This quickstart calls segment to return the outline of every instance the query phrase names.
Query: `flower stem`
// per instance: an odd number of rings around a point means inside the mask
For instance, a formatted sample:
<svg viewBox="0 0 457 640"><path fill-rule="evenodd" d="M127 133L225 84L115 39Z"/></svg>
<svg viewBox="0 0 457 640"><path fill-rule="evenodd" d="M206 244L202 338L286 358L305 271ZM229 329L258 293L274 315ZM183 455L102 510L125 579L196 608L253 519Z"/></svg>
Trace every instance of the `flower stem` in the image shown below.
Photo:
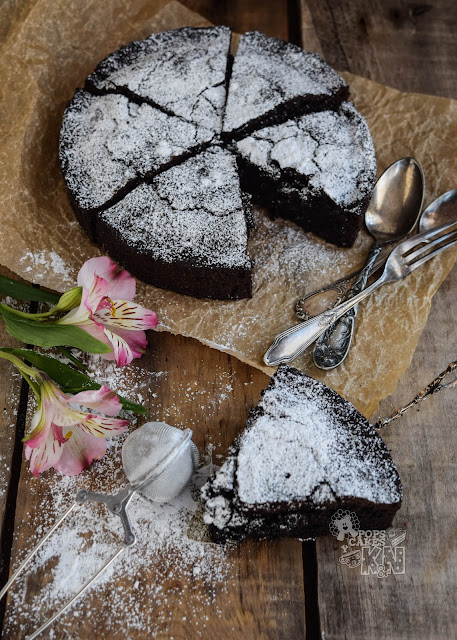
<svg viewBox="0 0 457 640"><path fill-rule="evenodd" d="M0 357L9 361L18 369L22 376L27 382L32 389L38 400L41 397L39 384L35 381L37 374L41 374L39 371L27 365L20 359L16 356L12 354L2 351L0 351Z"/></svg>

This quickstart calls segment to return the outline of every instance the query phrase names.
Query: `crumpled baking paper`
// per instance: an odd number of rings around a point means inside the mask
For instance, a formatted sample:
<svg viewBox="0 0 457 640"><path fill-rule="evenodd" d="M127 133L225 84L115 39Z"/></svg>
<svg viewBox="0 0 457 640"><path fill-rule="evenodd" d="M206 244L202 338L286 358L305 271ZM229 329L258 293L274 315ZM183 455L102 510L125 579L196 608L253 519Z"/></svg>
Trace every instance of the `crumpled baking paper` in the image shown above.
<svg viewBox="0 0 457 640"><path fill-rule="evenodd" d="M62 0L24 0L4 3L0 9L1 71L0 158L0 263L30 281L61 291L74 285L77 273L84 260L101 253L87 238L74 218L61 177L58 159L58 143L60 124L66 102L103 57L131 40L144 38L151 33L186 25L205 26L207 21L176 2L143 0L102 2L83 0L73 3ZM250 253L255 262L253 299L233 302L198 300L139 283L137 301L157 311L160 330L190 336L269 373L274 371L263 364L263 355L277 333L297 322L293 309L297 298L362 265L372 240L367 233L361 233L353 249L338 249L282 220L273 221L259 208L255 213L257 227L250 242ZM294 365L337 390L369 417L376 409L380 399L392 393L409 364L428 315L432 297L456 260L457 253L453 250L396 284L381 288L359 308L357 331L351 351L343 366L325 373L312 366L310 351L295 361ZM450 99L403 93L345 72L353 101L368 121L375 144L379 174L396 159L411 155L420 161L426 174L426 203L457 185L457 156L454 149L457 136L457 102Z"/></svg>

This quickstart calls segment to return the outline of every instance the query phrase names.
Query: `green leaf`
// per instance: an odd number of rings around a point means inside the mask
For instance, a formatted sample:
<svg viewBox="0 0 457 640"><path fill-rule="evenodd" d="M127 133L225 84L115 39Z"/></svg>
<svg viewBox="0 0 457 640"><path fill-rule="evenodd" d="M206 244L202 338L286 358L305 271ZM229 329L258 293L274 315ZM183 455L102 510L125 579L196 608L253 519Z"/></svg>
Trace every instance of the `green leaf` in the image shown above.
<svg viewBox="0 0 457 640"><path fill-rule="evenodd" d="M56 304L60 298L61 295L39 289L27 284L21 283L6 277L0 274L0 295L9 296L15 299L27 301L47 302L52 304Z"/></svg>
<svg viewBox="0 0 457 640"><path fill-rule="evenodd" d="M80 328L72 325L61 325L54 323L44 323L19 317L6 306L0 303L0 312L5 322L8 333L22 342L46 348L57 346L71 346L89 353L110 353L112 349Z"/></svg>
<svg viewBox="0 0 457 640"><path fill-rule="evenodd" d="M72 354L69 350L64 347L60 346L61 347L57 347L57 351L59 352L72 362L76 367L78 369L84 371L89 371L89 368L82 362Z"/></svg>
<svg viewBox="0 0 457 640"><path fill-rule="evenodd" d="M0 348L0 350L17 356L26 360L44 372L62 387L63 391L67 393L76 393L86 390L98 390L102 385L92 380L91 378L54 358L29 349ZM145 415L147 412L146 408L139 404L132 402L118 394L119 399L122 404L124 409L139 414Z"/></svg>

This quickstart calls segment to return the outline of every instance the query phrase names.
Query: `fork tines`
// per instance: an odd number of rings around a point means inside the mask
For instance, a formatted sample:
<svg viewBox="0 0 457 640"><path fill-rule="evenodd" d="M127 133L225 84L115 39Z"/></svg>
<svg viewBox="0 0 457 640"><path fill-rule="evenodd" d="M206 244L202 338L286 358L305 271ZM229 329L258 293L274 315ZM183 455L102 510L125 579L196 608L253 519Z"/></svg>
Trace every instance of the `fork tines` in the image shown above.
<svg viewBox="0 0 457 640"><path fill-rule="evenodd" d="M457 243L457 221L434 229L414 237L404 243L406 251L403 252L402 256L408 268L413 269L420 266L433 257L434 257Z"/></svg>

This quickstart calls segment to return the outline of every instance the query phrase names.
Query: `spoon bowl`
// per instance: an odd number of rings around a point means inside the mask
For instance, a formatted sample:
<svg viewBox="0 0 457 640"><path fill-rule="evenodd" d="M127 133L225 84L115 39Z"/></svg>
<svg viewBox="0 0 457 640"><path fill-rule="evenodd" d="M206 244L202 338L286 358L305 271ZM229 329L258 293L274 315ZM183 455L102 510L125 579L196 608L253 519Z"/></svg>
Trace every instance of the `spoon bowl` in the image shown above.
<svg viewBox="0 0 457 640"><path fill-rule="evenodd" d="M441 195L428 206L421 215L419 222L419 231L420 233L431 230L431 229L457 220L457 188L456 188Z"/></svg>
<svg viewBox="0 0 457 640"><path fill-rule="evenodd" d="M410 232L414 226L421 209L423 197L423 188L424 180L421 167L413 158L407 157L396 162L386 169L375 185L370 203L365 214L365 222L367 230L373 235L378 242L383 244L401 239Z"/></svg>

